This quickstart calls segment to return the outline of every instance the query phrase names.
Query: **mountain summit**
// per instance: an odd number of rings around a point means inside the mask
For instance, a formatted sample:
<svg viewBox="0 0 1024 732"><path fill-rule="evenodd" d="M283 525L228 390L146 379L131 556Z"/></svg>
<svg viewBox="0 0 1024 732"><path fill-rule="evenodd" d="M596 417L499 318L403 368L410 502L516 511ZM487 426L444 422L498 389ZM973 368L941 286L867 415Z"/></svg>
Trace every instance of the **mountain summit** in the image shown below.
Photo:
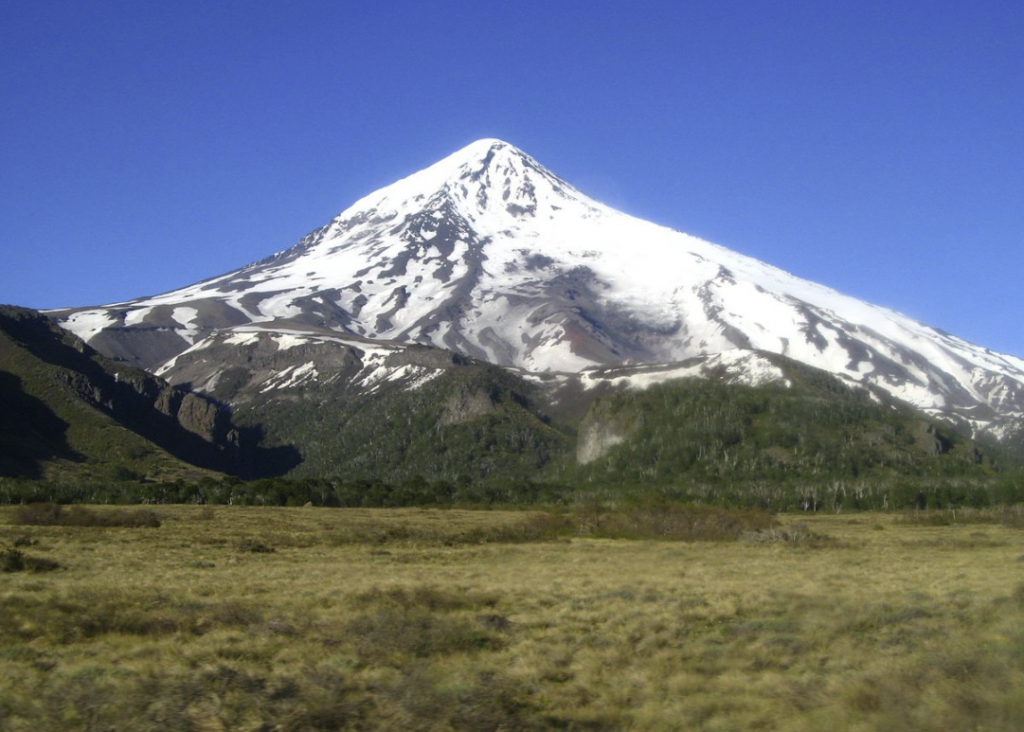
<svg viewBox="0 0 1024 732"><path fill-rule="evenodd" d="M484 138L427 168L365 197L289 249L229 273L166 294L116 304L53 313L64 325L102 352L168 375L178 355L255 330L359 342L383 341L434 346L501 365L536 372L577 372L596 367L674 362L731 351L773 352L832 373L849 382L880 389L928 413L953 417L977 429L997 431L1024 416L1024 361L965 342L893 311L860 301L715 244L623 214L587 197L519 149L499 140Z"/></svg>

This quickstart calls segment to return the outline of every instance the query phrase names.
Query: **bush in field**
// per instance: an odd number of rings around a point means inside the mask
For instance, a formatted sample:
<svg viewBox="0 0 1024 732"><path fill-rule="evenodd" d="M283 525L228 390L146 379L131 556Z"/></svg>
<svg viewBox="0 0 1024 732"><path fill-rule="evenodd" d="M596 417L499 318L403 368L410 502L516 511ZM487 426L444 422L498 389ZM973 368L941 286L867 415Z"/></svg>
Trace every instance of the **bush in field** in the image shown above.
<svg viewBox="0 0 1024 732"><path fill-rule="evenodd" d="M97 512L81 506L66 507L51 503L19 505L13 513L12 522L17 525L95 527L110 528L114 527L135 528L158 528L161 524L159 517L153 511L146 509L138 509Z"/></svg>
<svg viewBox="0 0 1024 732"><path fill-rule="evenodd" d="M762 530L777 525L775 515L764 511L726 509L721 507L677 504L662 500L650 499L639 505L609 510L596 503L573 511L572 518L580 535L598 538L653 539L681 541L736 541L748 532Z"/></svg>
<svg viewBox="0 0 1024 732"><path fill-rule="evenodd" d="M0 572L17 572L25 569L24 556L23 552L16 549L11 549L0 552Z"/></svg>
<svg viewBox="0 0 1024 732"><path fill-rule="evenodd" d="M0 551L0 572L13 572L26 571L39 572L52 571L62 567L58 562L44 558L28 556L16 548Z"/></svg>
<svg viewBox="0 0 1024 732"><path fill-rule="evenodd" d="M63 512L63 507L52 503L37 503L16 507L11 520L16 525L25 525L46 526L59 525Z"/></svg>

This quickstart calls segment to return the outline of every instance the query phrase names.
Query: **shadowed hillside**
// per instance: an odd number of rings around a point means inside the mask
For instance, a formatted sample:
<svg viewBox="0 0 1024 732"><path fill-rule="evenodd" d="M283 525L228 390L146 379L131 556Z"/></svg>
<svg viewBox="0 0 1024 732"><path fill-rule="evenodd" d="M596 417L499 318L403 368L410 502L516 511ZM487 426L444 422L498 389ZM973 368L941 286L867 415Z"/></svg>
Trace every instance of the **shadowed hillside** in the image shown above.
<svg viewBox="0 0 1024 732"><path fill-rule="evenodd" d="M4 405L0 434L4 473L24 477L71 474L86 477L199 477L207 470L244 474L254 458L263 459L255 430L238 430L231 422L229 413L214 400L178 389L144 371L108 360L34 310L4 306L0 308L0 396ZM295 466L294 451L281 445L270 462L281 472Z"/></svg>

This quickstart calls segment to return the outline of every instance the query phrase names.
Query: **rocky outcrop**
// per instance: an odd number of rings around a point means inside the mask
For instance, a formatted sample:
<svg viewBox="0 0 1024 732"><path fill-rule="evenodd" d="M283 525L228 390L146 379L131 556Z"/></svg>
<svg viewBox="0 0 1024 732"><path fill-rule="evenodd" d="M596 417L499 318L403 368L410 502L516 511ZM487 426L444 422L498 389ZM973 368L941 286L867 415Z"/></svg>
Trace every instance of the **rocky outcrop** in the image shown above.
<svg viewBox="0 0 1024 732"><path fill-rule="evenodd" d="M175 416L178 423L184 429L211 443L224 442L230 425L227 420L221 418L225 413L220 407L209 399L197 394L189 393L182 398L180 406Z"/></svg>
<svg viewBox="0 0 1024 732"><path fill-rule="evenodd" d="M638 426L636 420L629 419L626 415L611 412L608 402L598 400L592 407L582 421L578 430L576 460L578 465L585 465L599 459L607 454L610 449L619 444L625 442Z"/></svg>
<svg viewBox="0 0 1024 732"><path fill-rule="evenodd" d="M0 334L5 336L11 349L24 353L22 361L36 364L35 371L69 396L104 413L123 426L159 446L176 457L199 466L227 472L242 472L249 455L259 449L253 444L247 444L244 434L234 427L228 410L216 399L173 386L163 379L126 364L111 361L40 313L24 308L0 306Z"/></svg>
<svg viewBox="0 0 1024 732"><path fill-rule="evenodd" d="M578 438L577 447L577 464L585 465L602 457L613 447L625 441L626 436L618 431L613 425L594 422L581 428Z"/></svg>
<svg viewBox="0 0 1024 732"><path fill-rule="evenodd" d="M444 411L440 421L441 427L465 422L496 412L496 406L490 395L482 391L475 390L469 391L460 390L449 398L445 404Z"/></svg>

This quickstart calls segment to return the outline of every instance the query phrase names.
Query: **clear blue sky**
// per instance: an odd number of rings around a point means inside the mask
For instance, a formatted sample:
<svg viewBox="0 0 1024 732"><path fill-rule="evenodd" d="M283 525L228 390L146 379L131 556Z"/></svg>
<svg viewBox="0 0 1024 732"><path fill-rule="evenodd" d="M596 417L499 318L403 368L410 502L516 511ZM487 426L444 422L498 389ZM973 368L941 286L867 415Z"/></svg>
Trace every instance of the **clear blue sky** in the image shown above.
<svg viewBox="0 0 1024 732"><path fill-rule="evenodd" d="M181 2L5 0L0 15L0 300L38 308L106 303L181 287L284 249L365 194L482 137L500 137L520 147L584 191L627 212L695 234L872 302L886 305L990 348L1024 357L1024 2L987 0L587 2L412 2Z"/></svg>

